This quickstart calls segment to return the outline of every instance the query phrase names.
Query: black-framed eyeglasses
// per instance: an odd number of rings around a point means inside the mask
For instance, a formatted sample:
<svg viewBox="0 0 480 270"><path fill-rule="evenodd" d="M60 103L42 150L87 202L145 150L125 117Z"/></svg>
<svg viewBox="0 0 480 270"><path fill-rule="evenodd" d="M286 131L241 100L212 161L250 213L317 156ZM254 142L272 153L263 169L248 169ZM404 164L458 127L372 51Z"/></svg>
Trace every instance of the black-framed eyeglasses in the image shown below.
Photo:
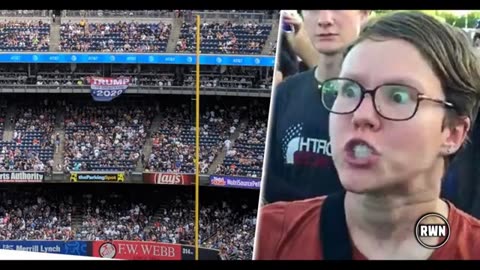
<svg viewBox="0 0 480 270"><path fill-rule="evenodd" d="M360 83L348 78L333 78L325 81L321 84L320 88L322 102L325 108L332 113L339 114L350 114L356 111L360 106L364 98L367 93L371 95L374 108L379 115L386 119L396 121L405 121L411 119L417 112L420 102L424 100L428 100L442 105L447 108L453 109L454 105L452 103L442 100L429 97L421 93L413 87L400 84L384 84L379 86L374 89L370 90L365 89Z"/></svg>

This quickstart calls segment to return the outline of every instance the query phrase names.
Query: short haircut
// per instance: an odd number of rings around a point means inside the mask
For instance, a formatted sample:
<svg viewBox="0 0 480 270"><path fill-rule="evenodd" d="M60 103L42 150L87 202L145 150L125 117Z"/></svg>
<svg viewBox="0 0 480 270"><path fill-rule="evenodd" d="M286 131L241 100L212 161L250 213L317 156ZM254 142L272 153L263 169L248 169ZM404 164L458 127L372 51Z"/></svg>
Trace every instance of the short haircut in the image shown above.
<svg viewBox="0 0 480 270"><path fill-rule="evenodd" d="M473 128L478 112L480 92L480 68L477 54L468 36L461 30L419 11L399 11L380 16L371 20L365 27L356 41L347 50L346 54L356 45L365 40L381 41L388 39L398 39L406 41L416 47L424 58L428 62L439 79L447 101L454 105L454 109L447 113L447 122L455 117L470 117ZM450 155L448 160L452 159L455 155Z"/></svg>

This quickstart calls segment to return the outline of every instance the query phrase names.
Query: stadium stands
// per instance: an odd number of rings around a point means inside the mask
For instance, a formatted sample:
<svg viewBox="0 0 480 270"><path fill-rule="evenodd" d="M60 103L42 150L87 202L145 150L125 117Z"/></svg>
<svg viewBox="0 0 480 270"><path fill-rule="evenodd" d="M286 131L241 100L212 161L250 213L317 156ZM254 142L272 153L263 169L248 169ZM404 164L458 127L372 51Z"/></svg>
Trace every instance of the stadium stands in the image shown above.
<svg viewBox="0 0 480 270"><path fill-rule="evenodd" d="M192 245L194 241L194 210L193 189L188 187L156 186L134 184L118 185L100 185L90 184L78 185L74 190L67 184L56 184L43 186L27 185L3 187L0 193L0 240L118 240L153 241L167 243L175 243ZM225 250L229 260L251 259L256 219L256 206L258 202L258 193L247 190L231 190L205 187L201 189L204 196L201 202L200 239L202 247Z"/></svg>
<svg viewBox="0 0 480 270"><path fill-rule="evenodd" d="M202 70L200 76L200 87L207 89L217 88L234 89L261 89L270 90L272 83L272 75L269 71L266 78L260 75L259 69L254 69L246 67L238 67L230 66L223 70L217 70L213 68ZM195 84L195 75L193 71L189 73L187 73L182 85L193 87Z"/></svg>
<svg viewBox="0 0 480 270"><path fill-rule="evenodd" d="M136 171L139 165L147 171L184 172L192 173L195 137L191 104L185 102L171 106L159 104L154 111L153 102L148 107L132 105L126 95L124 105L94 102L89 98L84 96L83 101L73 102L49 102L49 98L41 97L40 105L36 99L14 109L13 125L17 127L11 139L0 142L5 158L10 151L15 159L11 165L9 158L4 162L3 169L39 170L50 172L55 149L62 147L63 163L55 166L65 171L78 170ZM202 108L201 129L200 171L207 174L214 161L221 153L229 151L225 147L225 141L232 140L233 132L238 129L240 137L234 149L238 152L238 158L234 160L229 154L225 160L230 165L245 159L247 154L253 167L251 171L217 171L221 173L248 176L258 176L261 161L252 161L262 155L259 146L257 150L250 149L248 153L241 154L241 149L248 150L249 144L262 144L265 139L250 137L244 142L247 130L255 128L255 132L262 132L261 121L258 126L246 127L239 125L244 120L251 125L247 118L266 118L266 114L261 115L253 108L248 110L237 104L221 105L212 102ZM3 73L4 78L10 78L20 85L36 84L44 87L51 86L72 85L88 87L88 78L93 75L101 75L95 66L80 65L73 71L69 71L66 65L41 65L37 73L27 74L16 70L8 74L0 65L0 84ZM261 78L255 68L227 68L224 73L219 73L213 68L209 71L205 71L207 78L213 77L213 86L209 85L210 79L203 82L205 88L215 88L215 80L226 89L237 87L243 84L256 89L262 89L266 85L265 73ZM133 84L139 83L159 87L159 84L169 85L182 84L190 88L192 73L182 74L171 70L146 68L140 72L133 70L124 74L138 78ZM152 153L144 153L143 148L147 140L152 140ZM55 147L55 139L59 132L65 132L65 139ZM153 118L157 115L162 119L155 130L151 130ZM0 121L5 120L7 107L4 106ZM112 74L119 75L118 71L112 70ZM143 154L148 154L146 158L140 159ZM148 97L139 100L148 101ZM56 118L62 119L56 124ZM115 131L116 138L111 137ZM227 85L229 78L232 82ZM262 105L264 112L266 107Z"/></svg>
<svg viewBox="0 0 480 270"><path fill-rule="evenodd" d="M210 248L219 249L224 255L224 259L231 260L251 260L253 253L254 237L257 213L258 193L250 190L238 190L204 187L202 190L200 217L200 237L201 245Z"/></svg>
<svg viewBox="0 0 480 270"><path fill-rule="evenodd" d="M50 24L43 21L6 21L0 22L0 51L10 51L14 52L29 51L36 51L45 52L49 50L49 46Z"/></svg>
<svg viewBox="0 0 480 270"><path fill-rule="evenodd" d="M85 52L89 51L96 52L134 52L138 53L153 52L165 52L171 30L172 24L157 23L159 24L130 22L121 21L117 23L63 23L61 27L61 33L60 50L65 51L78 51Z"/></svg>
<svg viewBox="0 0 480 270"><path fill-rule="evenodd" d="M161 125L158 130L153 136L152 145L152 153L148 160L147 165L148 171L160 171L171 172L194 173L194 167L193 160L195 153L195 130L191 115L191 110L186 104L182 104L180 109L171 107L166 109ZM200 137L200 167L202 172L206 173L209 167L222 149L224 141L230 137L229 130L234 125L235 119L238 123L239 113L234 110L227 111L218 107L207 108L201 118Z"/></svg>
<svg viewBox="0 0 480 270"><path fill-rule="evenodd" d="M250 115L246 126L241 131L238 138L232 143L226 144L226 155L223 164L219 164L214 174L234 175L254 177L261 177L266 136L267 119L268 113L266 108L251 106L249 109Z"/></svg>
<svg viewBox="0 0 480 270"><path fill-rule="evenodd" d="M53 192L47 187L20 186L16 189L12 188L0 191L0 240L72 240L74 236L71 234L72 230L72 198L63 193L57 192Z"/></svg>
<svg viewBox="0 0 480 270"><path fill-rule="evenodd" d="M53 170L54 147L56 136L54 130L57 109L54 104L50 104L45 99L44 104L38 105L31 104L20 107L17 111L15 119L15 125L12 142L0 142L0 146L2 149L2 154L0 157L2 160L3 170L41 171L52 172Z"/></svg>
<svg viewBox="0 0 480 270"><path fill-rule="evenodd" d="M146 129L150 127L153 118L155 114L152 107L131 106L119 107L115 107L107 105L90 105L68 104L66 108L65 123L66 128L65 153L65 166L71 170L96 171L133 171L139 158L141 155L141 151L147 137Z"/></svg>
<svg viewBox="0 0 480 270"><path fill-rule="evenodd" d="M230 137L231 134L229 133L230 127L234 126L238 121L242 112L236 111L234 107L227 110L217 105L212 108L207 106L201 117L200 124L200 162L202 162L201 172L206 173L208 168L221 151L223 146L223 142ZM189 135L191 143L194 143L194 134L192 131Z"/></svg>
<svg viewBox="0 0 480 270"><path fill-rule="evenodd" d="M145 227L149 225L150 220L154 211L142 202L138 203L124 199L125 194L118 194L113 192L107 195L105 194L82 194L80 210L78 214L81 215L81 225L75 229L75 239L82 240L127 240L148 241L155 240L145 232Z"/></svg>
<svg viewBox="0 0 480 270"><path fill-rule="evenodd" d="M174 10L63 10L61 13L63 17L119 17L144 18L144 17L161 18L171 16Z"/></svg>
<svg viewBox="0 0 480 270"><path fill-rule="evenodd" d="M268 54L274 54L276 40L271 40L266 44L273 27L272 20L278 18L278 11L236 10L231 12L225 11L188 11L180 10L170 11L166 10L132 11L96 10L64 11L58 20L53 20L46 16L48 12L30 11L0 11L0 16L17 16L13 20L9 17L0 23L0 51L11 52L34 51L43 52L59 50L65 52L106 52L129 53L166 53L169 41L177 45L174 51L167 51L171 53L195 52L195 27L192 18L196 14L209 18L202 25L202 41L201 52L208 54L216 53L223 54L260 54L266 45ZM175 23L180 24L180 35L171 35ZM98 22L98 17L119 18L117 22L110 21ZM52 31L52 26L60 21L59 30ZM247 22L238 22L240 16L245 16ZM38 20L37 17L46 17L46 20ZM172 21L174 17L182 20ZM50 40L55 40L51 47ZM141 20L149 17L149 21Z"/></svg>
<svg viewBox="0 0 480 270"><path fill-rule="evenodd" d="M169 172L194 173L195 137L193 105L185 89L192 89L195 77L192 66L118 64L0 64L0 83L3 89L25 89L27 94L16 93L8 97L8 102L0 105L0 170L43 171L51 177L72 171L122 171L139 175L143 172ZM193 15L199 14L209 22L202 25L202 54L273 54L276 46L271 37L274 24L269 20L279 13L247 10L225 11L188 11L94 10L63 11L54 22L49 12L27 11L0 11L0 15L19 17L0 22L0 51L7 52L37 51L139 53L177 53L195 52ZM194 203L191 188L160 185L118 184L45 184L41 186L25 184L0 185L0 240L131 240L194 244ZM260 177L266 131L268 101L257 103L254 98L208 96L204 94L200 114L200 171L202 175L223 174L238 176ZM259 190L202 187L201 195L200 246L221 250L222 259L237 260L251 260ZM201 89L237 93L242 90L268 94L271 88L272 68L246 67L202 66ZM132 78L128 92L109 103L94 103L88 93L90 76L118 77L127 76ZM145 90L172 90L169 95L145 95ZM43 94L34 92L57 92L61 89L64 94ZM173 96L174 90L183 91L182 96ZM86 94L71 94L72 89L79 90ZM36 17L46 17L41 22Z"/></svg>
<svg viewBox="0 0 480 270"><path fill-rule="evenodd" d="M201 35L202 41L200 49L202 53L233 54L260 54L272 28L272 24L256 24L251 22L239 24L226 21L223 23L214 22L210 23L203 23L201 29ZM182 26L181 32L176 49L177 52L187 52L191 53L195 52L196 41L195 40L196 27L190 23L184 22Z"/></svg>
<svg viewBox="0 0 480 270"><path fill-rule="evenodd" d="M194 173L194 166L193 161L195 153L194 143L193 143L185 138L184 134L188 132L192 127L190 111L186 104L182 104L181 108L171 107L165 108L160 126L157 131L153 134L152 141L152 152L147 161L146 166L148 171L178 172L187 173Z"/></svg>

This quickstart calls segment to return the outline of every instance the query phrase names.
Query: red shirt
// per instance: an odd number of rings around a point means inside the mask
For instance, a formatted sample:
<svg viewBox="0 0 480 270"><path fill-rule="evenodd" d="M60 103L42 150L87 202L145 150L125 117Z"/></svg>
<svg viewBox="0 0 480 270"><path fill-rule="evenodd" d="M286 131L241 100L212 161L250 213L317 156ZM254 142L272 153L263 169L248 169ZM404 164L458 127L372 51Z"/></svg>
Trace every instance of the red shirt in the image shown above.
<svg viewBox="0 0 480 270"><path fill-rule="evenodd" d="M323 254L322 247L319 238L320 211L326 196L291 202L278 202L262 207L257 234L254 259L259 260L323 260ZM432 253L430 260L480 260L480 221L469 215L448 202L450 207L448 220L450 224L450 238L446 244ZM353 244L353 260L368 260L367 259Z"/></svg>

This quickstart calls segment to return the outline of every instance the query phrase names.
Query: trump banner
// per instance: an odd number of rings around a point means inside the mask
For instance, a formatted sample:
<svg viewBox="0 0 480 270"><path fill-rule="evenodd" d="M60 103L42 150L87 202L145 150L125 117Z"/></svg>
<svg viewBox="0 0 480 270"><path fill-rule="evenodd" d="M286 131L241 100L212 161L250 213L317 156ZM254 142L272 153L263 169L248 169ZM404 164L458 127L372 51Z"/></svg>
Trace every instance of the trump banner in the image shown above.
<svg viewBox="0 0 480 270"><path fill-rule="evenodd" d="M100 102L109 102L124 93L128 86L130 82L130 78L126 77L110 78L112 77L89 77L88 80L90 84L91 88L91 94L94 100Z"/></svg>

